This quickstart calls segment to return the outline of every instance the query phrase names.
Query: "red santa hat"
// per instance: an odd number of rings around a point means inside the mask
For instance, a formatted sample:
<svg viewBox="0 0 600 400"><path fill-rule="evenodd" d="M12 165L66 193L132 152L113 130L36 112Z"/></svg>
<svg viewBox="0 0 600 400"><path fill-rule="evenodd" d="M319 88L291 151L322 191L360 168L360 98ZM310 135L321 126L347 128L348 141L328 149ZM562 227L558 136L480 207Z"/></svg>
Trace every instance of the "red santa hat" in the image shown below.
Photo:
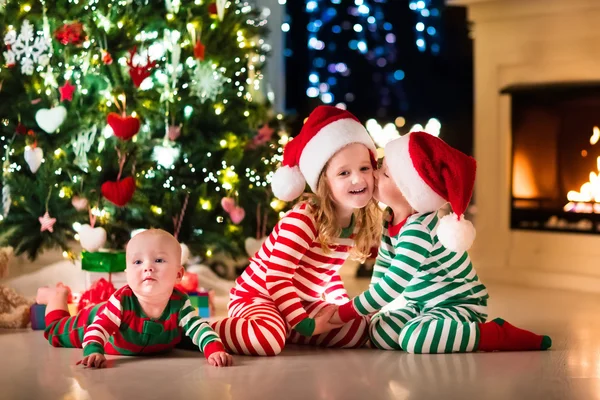
<svg viewBox="0 0 600 400"><path fill-rule="evenodd" d="M298 197L304 192L307 182L313 192L316 191L319 177L323 169L331 157L345 146L355 143L365 144L375 158L376 148L368 132L355 116L348 111L331 106L318 106L309 116L298 135L285 146L282 165L275 173L271 180L271 184L274 195L284 201L292 201Z"/></svg>
<svg viewBox="0 0 600 400"><path fill-rule="evenodd" d="M471 246L475 237L475 230L471 222L464 219L464 213L471 199L475 180L476 166L476 160L453 148L442 140L425 132L412 132L388 143L385 148L385 160L392 178L408 202L419 213L436 211L446 203L450 203L453 213L442 218L437 229L437 235L439 240L447 249L458 252L467 251Z"/></svg>

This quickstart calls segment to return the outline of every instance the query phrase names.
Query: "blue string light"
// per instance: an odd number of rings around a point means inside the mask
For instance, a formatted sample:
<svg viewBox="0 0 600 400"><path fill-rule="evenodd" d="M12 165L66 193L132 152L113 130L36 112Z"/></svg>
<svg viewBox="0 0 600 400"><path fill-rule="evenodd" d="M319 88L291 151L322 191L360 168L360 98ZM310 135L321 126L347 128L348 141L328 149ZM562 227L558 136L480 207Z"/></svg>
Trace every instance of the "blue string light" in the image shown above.
<svg viewBox="0 0 600 400"><path fill-rule="evenodd" d="M431 53L437 55L440 51L440 36L436 27L437 25L439 27L441 2L438 0L411 0L408 7L417 14L417 21L415 25L415 42L417 47L420 52L426 52L429 47Z"/></svg>
<svg viewBox="0 0 600 400"><path fill-rule="evenodd" d="M310 68L306 93L308 97L320 99L323 103L339 105L343 107L355 100L355 94L351 92L352 69L345 60L340 59L340 46L346 45L350 50L358 52L374 67L376 72L373 76L373 89L379 91L379 108L385 110L392 104L400 111L408 109L401 82L405 77L405 73L394 66L397 57L396 38L392 24L386 21L381 5L388 0L355 0L350 7L340 5L342 0L306 0L304 8L309 20L307 27L307 44ZM351 38L346 44L340 39L331 38L343 34L346 39L349 33Z"/></svg>

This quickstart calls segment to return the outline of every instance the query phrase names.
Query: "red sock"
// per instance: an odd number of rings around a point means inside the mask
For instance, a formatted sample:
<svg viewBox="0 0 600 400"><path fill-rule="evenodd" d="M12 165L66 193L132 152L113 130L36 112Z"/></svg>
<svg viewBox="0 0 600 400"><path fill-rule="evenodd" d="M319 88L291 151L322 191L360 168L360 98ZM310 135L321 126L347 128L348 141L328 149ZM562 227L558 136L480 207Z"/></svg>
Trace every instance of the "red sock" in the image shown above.
<svg viewBox="0 0 600 400"><path fill-rule="evenodd" d="M549 336L538 335L531 332L516 327L500 318L493 319L493 321L479 324L480 335L478 351L514 351L537 350L545 350L551 347L552 342Z"/></svg>

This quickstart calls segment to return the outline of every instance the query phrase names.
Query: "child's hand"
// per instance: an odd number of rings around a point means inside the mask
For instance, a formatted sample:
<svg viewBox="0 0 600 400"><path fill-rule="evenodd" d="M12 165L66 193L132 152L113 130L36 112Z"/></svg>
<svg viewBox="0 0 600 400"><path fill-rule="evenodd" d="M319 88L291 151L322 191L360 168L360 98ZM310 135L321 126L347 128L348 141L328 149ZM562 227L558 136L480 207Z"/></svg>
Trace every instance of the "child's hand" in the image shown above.
<svg viewBox="0 0 600 400"><path fill-rule="evenodd" d="M315 329L313 333L313 336L321 334L343 326L344 324L343 322L337 323L331 322L331 319L334 314L337 314L338 306L332 305L328 305L318 312L314 318L315 322Z"/></svg>
<svg viewBox="0 0 600 400"><path fill-rule="evenodd" d="M334 313L329 320L330 323L333 324L338 324L343 325L344 323L341 319L340 315L339 314L339 307L336 307L336 309Z"/></svg>
<svg viewBox="0 0 600 400"><path fill-rule="evenodd" d="M76 365L82 364L86 367L95 368L105 368L107 365L107 361L104 355L99 353L93 353L76 363Z"/></svg>
<svg viewBox="0 0 600 400"><path fill-rule="evenodd" d="M211 354L208 358L208 363L212 366L219 367L223 366L225 367L234 365L233 364L233 357L229 354L225 352L216 352Z"/></svg>

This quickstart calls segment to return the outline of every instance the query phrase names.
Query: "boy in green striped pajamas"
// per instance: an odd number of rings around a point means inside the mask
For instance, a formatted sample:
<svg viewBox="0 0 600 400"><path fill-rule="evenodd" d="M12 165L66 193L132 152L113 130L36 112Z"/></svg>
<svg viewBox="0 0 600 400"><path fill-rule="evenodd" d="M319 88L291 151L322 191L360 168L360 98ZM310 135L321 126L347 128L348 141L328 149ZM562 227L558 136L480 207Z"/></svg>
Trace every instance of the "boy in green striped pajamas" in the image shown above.
<svg viewBox="0 0 600 400"><path fill-rule="evenodd" d="M486 288L479 280L467 252L475 237L475 231L471 223L465 220L463 215L471 199L475 176L476 163L474 159L454 149L438 138L424 132L413 132L391 142L386 146L383 166L377 173L377 186L375 194L378 200L388 205L384 218L382 238L370 288L352 301L341 306L331 319L333 323L345 322L357 317L376 313L370 323L370 337L373 344L380 349L403 350L412 353L441 353L485 351L545 350L551 346L551 338L520 329L499 318L486 323L488 294ZM408 302L405 308L391 311L378 312L402 294ZM436 211L448 202L454 212L440 219Z"/></svg>

